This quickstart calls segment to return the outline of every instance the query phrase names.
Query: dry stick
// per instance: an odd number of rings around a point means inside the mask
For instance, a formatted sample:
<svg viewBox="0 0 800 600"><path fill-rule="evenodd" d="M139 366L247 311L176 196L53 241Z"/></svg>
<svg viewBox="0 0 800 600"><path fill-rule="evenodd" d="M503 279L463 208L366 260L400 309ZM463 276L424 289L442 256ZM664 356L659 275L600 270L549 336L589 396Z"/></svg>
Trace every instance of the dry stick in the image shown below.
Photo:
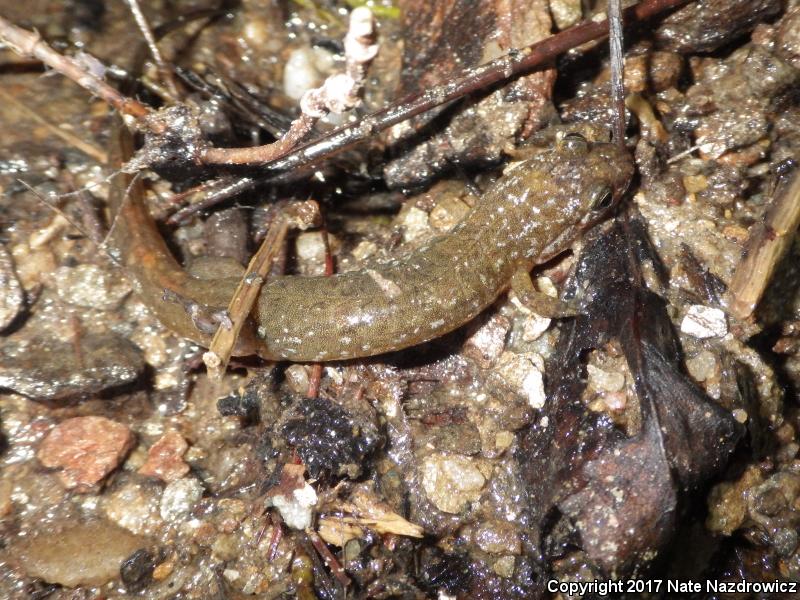
<svg viewBox="0 0 800 600"><path fill-rule="evenodd" d="M99 97L115 108L121 113L132 116L141 122L151 113L150 109L136 100L125 96L99 78L88 72L86 68L74 59L60 54L51 48L41 37L38 33L25 30L0 17L0 39L9 45L14 52L23 56L35 58L56 71L70 79L94 95Z"/></svg>
<svg viewBox="0 0 800 600"><path fill-rule="evenodd" d="M285 155L295 146L312 130L318 118L303 113L291 123L289 130L277 141L263 146L236 148L215 148L211 147L202 152L201 161L207 164L245 164L271 160Z"/></svg>
<svg viewBox="0 0 800 600"><path fill-rule="evenodd" d="M389 106L364 117L355 125L340 128L311 142L293 149L283 157L275 158L275 154L266 147L239 149L209 149L198 159L202 162L221 164L239 164L245 157L249 163L264 163L265 167L275 170L290 170L329 156L392 126L436 107L540 66L565 52L583 44L607 36L609 27L607 20L597 22L586 21L525 48L511 51L506 55L476 68L463 77L446 84L432 88L421 94L412 94ZM690 0L646 0L623 11L626 21L630 23L642 21L674 7L687 3ZM258 156L259 149L264 152L264 156ZM241 154L245 149L248 154Z"/></svg>
<svg viewBox="0 0 800 600"><path fill-rule="evenodd" d="M790 248L794 239L794 234L800 224L800 168L796 168L791 180L783 186L769 208L763 221L752 228L745 247L744 259L737 265L727 296L729 312L739 319L746 319L753 313L781 259Z"/></svg>
<svg viewBox="0 0 800 600"><path fill-rule="evenodd" d="M271 226L264 241L250 262L228 306L228 313L230 320L230 327L219 325L207 352L202 355L211 379L220 379L226 368L238 336L256 301L274 260L283 245L289 228L289 220L281 215Z"/></svg>
<svg viewBox="0 0 800 600"><path fill-rule="evenodd" d="M176 194L171 200L175 202L181 202L196 195L200 196L199 200L192 199L188 205L178 210L167 219L166 224L171 225L179 225L195 213L204 210L238 194L248 190L256 184L257 180L251 177L243 177L227 176L207 182L180 194Z"/></svg>
<svg viewBox="0 0 800 600"><path fill-rule="evenodd" d="M346 588L351 584L351 580L347 575L335 556L331 552L316 532L308 528L304 531L314 547L323 559L325 563L342 586Z"/></svg>
<svg viewBox="0 0 800 600"><path fill-rule="evenodd" d="M625 127L626 121L624 79L623 30L623 20L621 6L621 0L608 0L608 8L607 8L609 28L611 102L613 118L614 140L619 147L625 147Z"/></svg>
<svg viewBox="0 0 800 600"><path fill-rule="evenodd" d="M258 147L232 148L207 148L200 151L200 161L209 164L246 164L264 162L285 155L310 132L317 120L331 113L339 114L360 104L359 93L364 85L367 68L377 54L378 47L375 43L375 24L373 15L369 8L363 6L355 8L351 13L348 30L344 41L346 65L346 72L329 76L320 87L307 90L300 101L301 115L292 122L288 132L278 141Z"/></svg>
<svg viewBox="0 0 800 600"><path fill-rule="evenodd" d="M142 10L138 0L126 0L136 23L145 40L149 50L155 61L161 76L162 81L166 84L168 92L176 99L181 96L176 84L173 71L170 66L163 57L157 44L156 38Z"/></svg>
<svg viewBox="0 0 800 600"><path fill-rule="evenodd" d="M0 88L0 100L7 104L13 105L15 109L23 112L44 126L53 134L59 137L68 144L82 152L91 158L102 164L108 163L108 156L105 151L91 143L70 132L55 125L27 105L21 102L8 92Z"/></svg>

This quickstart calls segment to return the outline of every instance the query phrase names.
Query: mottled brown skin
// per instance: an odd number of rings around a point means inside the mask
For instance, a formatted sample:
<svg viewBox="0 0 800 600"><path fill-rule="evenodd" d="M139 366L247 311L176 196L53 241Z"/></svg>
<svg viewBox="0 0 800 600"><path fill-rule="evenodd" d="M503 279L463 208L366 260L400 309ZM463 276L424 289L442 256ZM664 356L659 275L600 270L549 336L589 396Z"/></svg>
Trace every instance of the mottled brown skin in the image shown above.
<svg viewBox="0 0 800 600"><path fill-rule="evenodd" d="M257 340L247 331L234 351L238 354L255 353L265 358L299 361L327 361L369 356L410 347L448 333L476 316L503 292L517 269L528 269L566 249L579 232L605 214L610 193L616 198L627 186L634 169L628 153L608 143L589 144L569 136L551 148L534 151L531 157L510 167L455 229L405 256L361 270L327 277L282 276L265 283L253 315ZM174 260L144 207L140 191L132 190L129 200L123 203L112 244L127 268L143 300L168 328L201 344L208 344L211 337L198 331L181 305L161 300L165 288L213 309L226 306L239 280L233 279L206 281L190 277Z"/></svg>

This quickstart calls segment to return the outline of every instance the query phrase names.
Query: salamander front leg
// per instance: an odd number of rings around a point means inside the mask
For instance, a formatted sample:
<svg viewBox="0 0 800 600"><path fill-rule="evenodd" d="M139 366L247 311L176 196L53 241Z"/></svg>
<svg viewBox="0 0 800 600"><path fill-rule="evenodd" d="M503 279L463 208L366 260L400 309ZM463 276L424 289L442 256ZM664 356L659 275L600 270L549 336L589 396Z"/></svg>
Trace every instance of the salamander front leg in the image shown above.
<svg viewBox="0 0 800 600"><path fill-rule="evenodd" d="M521 267L515 273L511 281L511 288L521 303L533 312L541 316L553 319L573 317L580 313L577 306L572 303L552 297L541 291L537 290L535 285L531 278L530 273Z"/></svg>

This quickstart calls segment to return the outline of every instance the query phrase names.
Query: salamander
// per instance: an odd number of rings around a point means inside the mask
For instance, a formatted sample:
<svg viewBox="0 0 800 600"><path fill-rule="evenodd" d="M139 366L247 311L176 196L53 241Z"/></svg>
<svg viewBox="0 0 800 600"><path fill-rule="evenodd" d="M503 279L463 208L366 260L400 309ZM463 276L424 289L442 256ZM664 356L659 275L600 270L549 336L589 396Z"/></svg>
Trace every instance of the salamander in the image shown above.
<svg viewBox="0 0 800 600"><path fill-rule="evenodd" d="M330 361L375 355L407 348L446 334L474 318L506 290L516 271L530 269L567 249L583 229L602 218L627 187L634 170L629 153L611 143L589 142L579 134L567 134L546 147L530 149L528 157L510 165L455 228L414 251L388 261L328 277L280 276L265 282L252 315L253 326L243 330L234 354L257 354L269 360ZM144 205L141 183L119 177L110 198L119 211L109 243L113 254L124 265L140 297L166 327L200 344L208 345L211 335L199 330L182 305L163 300L165 290L216 311L227 306L239 279L204 280L192 277L176 262ZM115 164L120 165L132 150L130 137L121 128Z"/></svg>

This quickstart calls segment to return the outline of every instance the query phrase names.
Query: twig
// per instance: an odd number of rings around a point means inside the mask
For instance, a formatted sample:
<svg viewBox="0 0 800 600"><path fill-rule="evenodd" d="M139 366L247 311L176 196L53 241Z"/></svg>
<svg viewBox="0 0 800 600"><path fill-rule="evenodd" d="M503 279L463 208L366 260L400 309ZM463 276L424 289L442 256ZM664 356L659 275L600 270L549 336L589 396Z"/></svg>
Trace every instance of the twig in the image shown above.
<svg viewBox="0 0 800 600"><path fill-rule="evenodd" d="M300 142L312 129L318 119L310 115L303 113L291 123L290 129L276 142L262 146L235 148L219 148L209 147L201 153L200 160L207 164L242 164L266 162L284 155Z"/></svg>
<svg viewBox="0 0 800 600"><path fill-rule="evenodd" d="M614 135L614 141L621 147L625 147L625 135L626 115L624 81L624 60L623 47L624 43L623 32L623 20L621 6L621 0L608 0L608 9L607 9L609 28L611 103L612 107Z"/></svg>
<svg viewBox="0 0 800 600"><path fill-rule="evenodd" d="M37 200L52 211L65 222L76 230L87 239L92 240L92 237L76 222L68 216L66 212L62 210L57 206L47 201L42 195L26 182L17 178L17 182L24 186L28 191L32 193Z"/></svg>
<svg viewBox="0 0 800 600"><path fill-rule="evenodd" d="M149 50L155 61L161 76L162 80L166 85L170 94L175 98L179 98L180 94L175 81L174 74L170 66L163 57L157 44L156 38L142 10L138 0L126 0L136 23L140 30L144 38Z"/></svg>
<svg viewBox="0 0 800 600"><path fill-rule="evenodd" d="M301 115L293 121L288 132L276 142L262 146L238 148L207 148L200 153L199 161L208 164L248 164L268 162L283 156L299 143L311 130L318 120L330 113L339 114L357 106L360 102L359 95L364 83L367 68L376 55L379 47L374 43L375 32L372 12L366 7L362 6L351 11L349 28L344 41L346 65L345 73L341 73L328 77L322 86L307 91L300 100Z"/></svg>
<svg viewBox="0 0 800 600"><path fill-rule="evenodd" d="M305 532L314 548L320 555L323 559L325 563L342 586L346 588L351 584L351 580L347 575L339 562L322 540L315 532L310 529L306 529Z"/></svg>
<svg viewBox="0 0 800 600"><path fill-rule="evenodd" d="M122 113L133 117L142 122L151 112L149 108L132 98L128 98L93 74L83 65L73 58L62 55L51 48L41 37L38 33L25 30L0 17L0 39L9 45L13 51L23 56L35 58L73 81L91 93L102 99Z"/></svg>
<svg viewBox="0 0 800 600"><path fill-rule="evenodd" d="M251 177L236 177L230 176L203 183L172 198L173 202L182 202L188 197L199 195L199 199L191 201L188 205L178 210L167 219L167 225L178 225L197 212L204 210L249 189L256 184L257 180Z"/></svg>
<svg viewBox="0 0 800 600"><path fill-rule="evenodd" d="M275 258L279 255L289 229L293 227L303 229L318 225L320 220L319 207L315 201L298 202L291 206L272 223L263 242L251 260L229 303L227 313L228 319L217 328L208 350L202 357L212 378L220 379L226 368L239 335L259 295L261 288L269 273Z"/></svg>
<svg viewBox="0 0 800 600"><path fill-rule="evenodd" d="M202 355L211 379L220 379L226 368L240 332L258 297L261 287L267 276L273 262L285 240L289 227L289 221L282 216L273 224L259 249L251 260L246 271L229 303L228 310L229 321L226 326L219 325L207 352Z"/></svg>
<svg viewBox="0 0 800 600"><path fill-rule="evenodd" d="M796 168L792 177L773 200L762 223L754 225L747 240L743 259L737 266L729 289L727 298L730 312L739 319L746 319L753 313L781 259L790 248L794 240L794 234L800 224L800 168Z"/></svg>
<svg viewBox="0 0 800 600"><path fill-rule="evenodd" d="M304 145L294 148L284 156L261 161L255 159L271 170L291 170L329 156L392 126L436 107L504 80L532 70L550 61L559 55L585 43L605 37L608 33L608 20L598 22L586 21L525 48L511 51L506 55L476 68L457 80L430 89L420 94L412 94L387 107L366 116L357 124L340 128ZM669 9L686 3L690 0L645 0L622 11L627 23L634 23L643 21ZM206 160L207 153L201 160Z"/></svg>

